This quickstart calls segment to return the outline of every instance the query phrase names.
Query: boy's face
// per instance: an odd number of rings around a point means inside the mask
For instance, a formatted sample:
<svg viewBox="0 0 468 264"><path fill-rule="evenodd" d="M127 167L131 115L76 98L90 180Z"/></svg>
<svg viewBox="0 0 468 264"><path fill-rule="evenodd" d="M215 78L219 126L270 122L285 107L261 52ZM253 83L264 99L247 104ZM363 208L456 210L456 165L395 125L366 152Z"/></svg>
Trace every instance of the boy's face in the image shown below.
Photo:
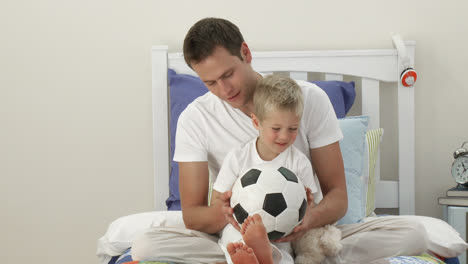
<svg viewBox="0 0 468 264"><path fill-rule="evenodd" d="M216 48L212 55L200 62L195 64L191 64L191 66L201 79L209 90L215 95L228 103L233 107L242 109L243 107L252 102L252 95L257 82L256 74L250 66L251 58L250 51L245 43L241 46L241 53L243 60L238 57L231 54L224 48L220 47Z"/></svg>
<svg viewBox="0 0 468 264"><path fill-rule="evenodd" d="M300 117L298 117L294 111L286 110L277 110L271 112L266 115L263 121L259 121L254 115L252 117L254 125L259 132L259 138L257 147L260 155L265 159L265 157L274 158L294 143L297 135L300 123Z"/></svg>

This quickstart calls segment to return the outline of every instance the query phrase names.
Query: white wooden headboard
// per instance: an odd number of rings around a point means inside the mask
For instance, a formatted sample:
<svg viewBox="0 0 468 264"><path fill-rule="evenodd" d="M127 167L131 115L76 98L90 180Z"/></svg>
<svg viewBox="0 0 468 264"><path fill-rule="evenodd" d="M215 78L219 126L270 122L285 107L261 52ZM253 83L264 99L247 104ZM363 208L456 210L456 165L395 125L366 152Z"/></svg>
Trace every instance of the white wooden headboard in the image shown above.
<svg viewBox="0 0 468 264"><path fill-rule="evenodd" d="M414 110L414 87L403 87L400 82L400 74L405 68L414 64L415 41L402 42L400 38L395 38L401 44L398 49L367 50L300 51L262 52L253 52L252 67L260 73L289 72L292 78L297 79L307 80L309 73L325 73L325 80L342 80L344 75L355 76L361 78L362 96L362 114L370 116L369 129L380 127L380 82L393 82L398 83L397 87L398 113L397 118L398 130L398 181L388 181L380 180L380 167L378 162L376 169L376 208L399 208L399 214L415 214L415 183ZM170 155L168 87L167 69L172 68L178 73L196 75L185 63L182 53L168 53L168 46L152 46L152 89L154 152L154 186L155 210L167 210L165 201L169 196ZM409 60L410 65L405 64Z"/></svg>

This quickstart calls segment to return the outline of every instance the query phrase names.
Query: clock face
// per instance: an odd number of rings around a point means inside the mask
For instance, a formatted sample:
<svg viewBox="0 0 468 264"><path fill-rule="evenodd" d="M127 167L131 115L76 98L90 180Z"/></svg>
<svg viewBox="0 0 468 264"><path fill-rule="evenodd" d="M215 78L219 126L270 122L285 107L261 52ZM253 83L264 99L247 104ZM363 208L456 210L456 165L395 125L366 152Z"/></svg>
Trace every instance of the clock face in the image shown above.
<svg viewBox="0 0 468 264"><path fill-rule="evenodd" d="M457 183L463 184L468 183L468 156L462 156L460 157L459 157L453 162L452 167L451 173Z"/></svg>

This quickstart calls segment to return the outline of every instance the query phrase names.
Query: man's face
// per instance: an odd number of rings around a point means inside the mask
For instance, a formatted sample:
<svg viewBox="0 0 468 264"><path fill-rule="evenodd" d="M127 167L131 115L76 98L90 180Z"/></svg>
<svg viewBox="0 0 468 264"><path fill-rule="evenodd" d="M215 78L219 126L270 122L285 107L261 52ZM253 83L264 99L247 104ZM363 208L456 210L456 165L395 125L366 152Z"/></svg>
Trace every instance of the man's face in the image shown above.
<svg viewBox="0 0 468 264"><path fill-rule="evenodd" d="M247 46L243 45L241 49L243 60L238 57L231 54L224 48L220 47L216 48L212 55L211 55L202 61L191 65L193 69L198 75L210 91L218 97L236 108L242 108L251 103L253 92L256 84L255 73L250 65L251 59L250 52Z"/></svg>

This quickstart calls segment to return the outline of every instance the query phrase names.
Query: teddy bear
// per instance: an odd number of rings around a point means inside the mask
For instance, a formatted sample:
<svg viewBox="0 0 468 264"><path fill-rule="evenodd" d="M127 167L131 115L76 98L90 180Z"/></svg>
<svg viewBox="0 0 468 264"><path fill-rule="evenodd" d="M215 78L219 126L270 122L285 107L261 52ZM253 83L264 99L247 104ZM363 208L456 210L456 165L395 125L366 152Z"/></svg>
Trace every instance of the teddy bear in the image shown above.
<svg viewBox="0 0 468 264"><path fill-rule="evenodd" d="M342 247L341 242L341 232L336 226L332 225L327 225L323 227L314 228L307 231L304 235L292 242L292 246L296 255L295 260L295 264L320 264L323 259L327 256L335 256L340 251Z"/></svg>

